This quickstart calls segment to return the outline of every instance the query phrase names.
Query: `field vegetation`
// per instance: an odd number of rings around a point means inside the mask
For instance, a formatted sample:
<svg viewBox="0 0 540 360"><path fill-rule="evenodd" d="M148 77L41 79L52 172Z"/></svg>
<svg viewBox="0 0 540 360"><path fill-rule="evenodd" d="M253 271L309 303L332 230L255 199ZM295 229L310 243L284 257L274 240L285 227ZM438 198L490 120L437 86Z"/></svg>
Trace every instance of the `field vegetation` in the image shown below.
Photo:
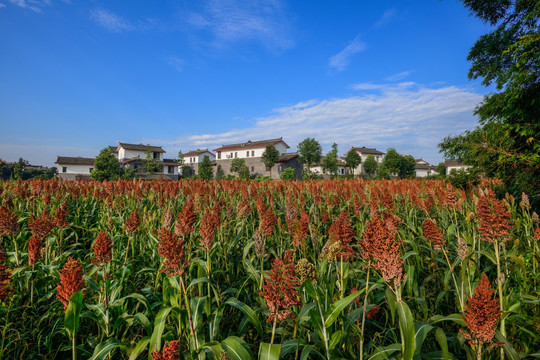
<svg viewBox="0 0 540 360"><path fill-rule="evenodd" d="M517 359L540 356L540 312L539 285L540 233L538 216L531 207L527 196L496 198L492 182L484 180L466 192L440 180L353 180L267 181L223 180L66 182L52 180L0 181L0 359L365 359Z"/></svg>

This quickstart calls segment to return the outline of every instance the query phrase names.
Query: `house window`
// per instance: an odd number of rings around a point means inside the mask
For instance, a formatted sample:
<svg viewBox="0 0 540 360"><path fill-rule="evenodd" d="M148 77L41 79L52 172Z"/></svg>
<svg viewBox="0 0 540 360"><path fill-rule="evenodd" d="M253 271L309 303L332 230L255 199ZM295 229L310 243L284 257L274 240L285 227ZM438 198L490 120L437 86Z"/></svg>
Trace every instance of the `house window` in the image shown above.
<svg viewBox="0 0 540 360"><path fill-rule="evenodd" d="M238 152L235 152L235 156L233 157L237 158L238 156Z"/></svg>
<svg viewBox="0 0 540 360"><path fill-rule="evenodd" d="M233 153L231 151L230 156L230 158L233 158Z"/></svg>
<svg viewBox="0 0 540 360"><path fill-rule="evenodd" d="M246 151L246 156L249 157L249 151Z"/></svg>
<svg viewBox="0 0 540 360"><path fill-rule="evenodd" d="M160 159L160 156L158 152L154 152L153 154L153 158L156 159Z"/></svg>
<svg viewBox="0 0 540 360"><path fill-rule="evenodd" d="M65 173L67 172L67 167L62 167L62 172Z"/></svg>
<svg viewBox="0 0 540 360"><path fill-rule="evenodd" d="M254 172L255 168L254 170L254 166L251 167L251 172Z"/></svg>
<svg viewBox="0 0 540 360"><path fill-rule="evenodd" d="M254 150L251 151L251 156L254 157Z"/></svg>
<svg viewBox="0 0 540 360"><path fill-rule="evenodd" d="M218 151L217 154L217 159L221 159L221 151Z"/></svg>
<svg viewBox="0 0 540 360"><path fill-rule="evenodd" d="M279 165L279 169L278 167L279 172L282 172L283 170L282 165Z"/></svg>
<svg viewBox="0 0 540 360"><path fill-rule="evenodd" d="M344 169L342 167L341 172L342 176L344 173Z"/></svg>
<svg viewBox="0 0 540 360"><path fill-rule="evenodd" d="M170 174L174 174L174 167L172 166L168 166L168 173Z"/></svg>

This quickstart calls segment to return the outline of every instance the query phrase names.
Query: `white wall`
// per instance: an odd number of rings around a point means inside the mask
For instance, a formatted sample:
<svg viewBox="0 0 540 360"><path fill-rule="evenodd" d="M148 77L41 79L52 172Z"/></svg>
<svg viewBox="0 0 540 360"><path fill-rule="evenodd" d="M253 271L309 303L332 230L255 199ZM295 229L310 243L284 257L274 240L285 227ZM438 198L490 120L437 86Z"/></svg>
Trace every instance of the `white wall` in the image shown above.
<svg viewBox="0 0 540 360"><path fill-rule="evenodd" d="M118 154L118 158L121 159L130 159L140 157L138 158L145 159L146 157L146 150L144 151L131 150L127 150L121 147L119 150ZM163 161L163 153L159 153L159 160ZM153 153L151 155L153 158Z"/></svg>
<svg viewBox="0 0 540 360"><path fill-rule="evenodd" d="M216 156L209 152L205 152L205 153L200 154L197 156L189 156L184 158L184 165L188 165L202 162L203 161L205 156L208 156L210 161L214 161Z"/></svg>
<svg viewBox="0 0 540 360"><path fill-rule="evenodd" d="M242 149L238 149L230 151L221 151L221 160L230 160L236 158L240 158L244 159L251 158L261 158L266 149L266 146L258 148L249 148L249 147ZM287 147L281 142L274 145L278 151L280 155L287 153Z"/></svg>
<svg viewBox="0 0 540 360"><path fill-rule="evenodd" d="M66 165L58 164L58 173L61 174L61 173L68 174L90 174L90 169L95 167L92 165ZM63 172L63 167L67 167L66 172Z"/></svg>
<svg viewBox="0 0 540 360"><path fill-rule="evenodd" d="M462 170L462 169L466 170L470 168L472 168L472 166L468 165L454 165L450 166L447 166L446 169L446 175L450 175L451 171L454 170L459 171L457 170Z"/></svg>
<svg viewBox="0 0 540 360"><path fill-rule="evenodd" d="M416 177L423 178L429 176L431 172L430 170L422 169L418 169L420 170L415 170L416 174Z"/></svg>
<svg viewBox="0 0 540 360"><path fill-rule="evenodd" d="M173 165L165 165L164 164L162 173L164 174L173 175L178 175L178 166ZM171 166L173 169L173 173L169 173L168 170L169 170L169 166Z"/></svg>

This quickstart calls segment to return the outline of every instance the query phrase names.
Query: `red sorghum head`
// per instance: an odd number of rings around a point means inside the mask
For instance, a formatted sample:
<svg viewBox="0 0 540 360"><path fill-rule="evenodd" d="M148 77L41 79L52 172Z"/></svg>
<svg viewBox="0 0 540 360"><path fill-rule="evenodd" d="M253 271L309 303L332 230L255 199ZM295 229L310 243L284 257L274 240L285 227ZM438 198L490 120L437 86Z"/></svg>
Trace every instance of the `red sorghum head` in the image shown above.
<svg viewBox="0 0 540 360"><path fill-rule="evenodd" d="M70 298L72 294L83 289L84 284L83 275L83 269L79 262L71 257L69 257L60 273L60 282L57 289L58 291L57 297L64 305L64 310L66 310L69 303Z"/></svg>
<svg viewBox="0 0 540 360"><path fill-rule="evenodd" d="M174 340L170 342L169 341L168 345L164 346L161 352L155 351L152 352L151 357L152 355L153 360L178 360L180 356L179 348L179 344L178 340Z"/></svg>
<svg viewBox="0 0 540 360"><path fill-rule="evenodd" d="M93 250L95 257L91 259L92 263L97 266L100 264L110 263L112 259L112 242L110 238L104 230L100 230L93 246Z"/></svg>

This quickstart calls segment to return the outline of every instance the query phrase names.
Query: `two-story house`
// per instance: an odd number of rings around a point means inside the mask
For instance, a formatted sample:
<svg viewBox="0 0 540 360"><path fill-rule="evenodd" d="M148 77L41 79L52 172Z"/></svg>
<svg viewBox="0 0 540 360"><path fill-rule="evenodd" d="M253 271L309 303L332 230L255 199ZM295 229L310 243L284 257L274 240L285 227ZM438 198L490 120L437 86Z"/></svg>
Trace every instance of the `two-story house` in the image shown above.
<svg viewBox="0 0 540 360"><path fill-rule="evenodd" d="M90 173L94 167L94 158L74 157L58 156L56 162L54 163L58 165L58 177L65 180L86 180L90 179Z"/></svg>
<svg viewBox="0 0 540 360"><path fill-rule="evenodd" d="M195 150L191 150L183 155L184 157L184 162L183 166L189 166L191 174L182 174L183 176L186 175L198 174L199 165L205 157L208 157L211 162L215 162L215 156L212 152L207 149L199 149ZM179 170L182 171L182 166L179 166Z"/></svg>
<svg viewBox="0 0 540 360"><path fill-rule="evenodd" d="M349 152L345 153L345 157L351 151L356 151L360 155L361 159L361 163L358 167L353 170L355 175L365 174L363 165L370 154L372 155L378 164L382 164L384 153L374 148L366 148L365 146L360 148L356 147L352 147Z"/></svg>
<svg viewBox="0 0 540 360"><path fill-rule="evenodd" d="M297 178L301 178L301 165L298 160L298 153L286 153L290 147L284 142L282 138L273 139L253 141L250 140L244 143L230 144L222 146L214 150L216 155L215 159L216 163L216 172L222 170L224 175L232 174L230 170L232 161L237 158L243 159L251 175L271 176L274 179L278 179L282 171L289 167L294 168ZM271 169L267 169L261 158L266 149L269 145L273 145L279 153L279 160Z"/></svg>

